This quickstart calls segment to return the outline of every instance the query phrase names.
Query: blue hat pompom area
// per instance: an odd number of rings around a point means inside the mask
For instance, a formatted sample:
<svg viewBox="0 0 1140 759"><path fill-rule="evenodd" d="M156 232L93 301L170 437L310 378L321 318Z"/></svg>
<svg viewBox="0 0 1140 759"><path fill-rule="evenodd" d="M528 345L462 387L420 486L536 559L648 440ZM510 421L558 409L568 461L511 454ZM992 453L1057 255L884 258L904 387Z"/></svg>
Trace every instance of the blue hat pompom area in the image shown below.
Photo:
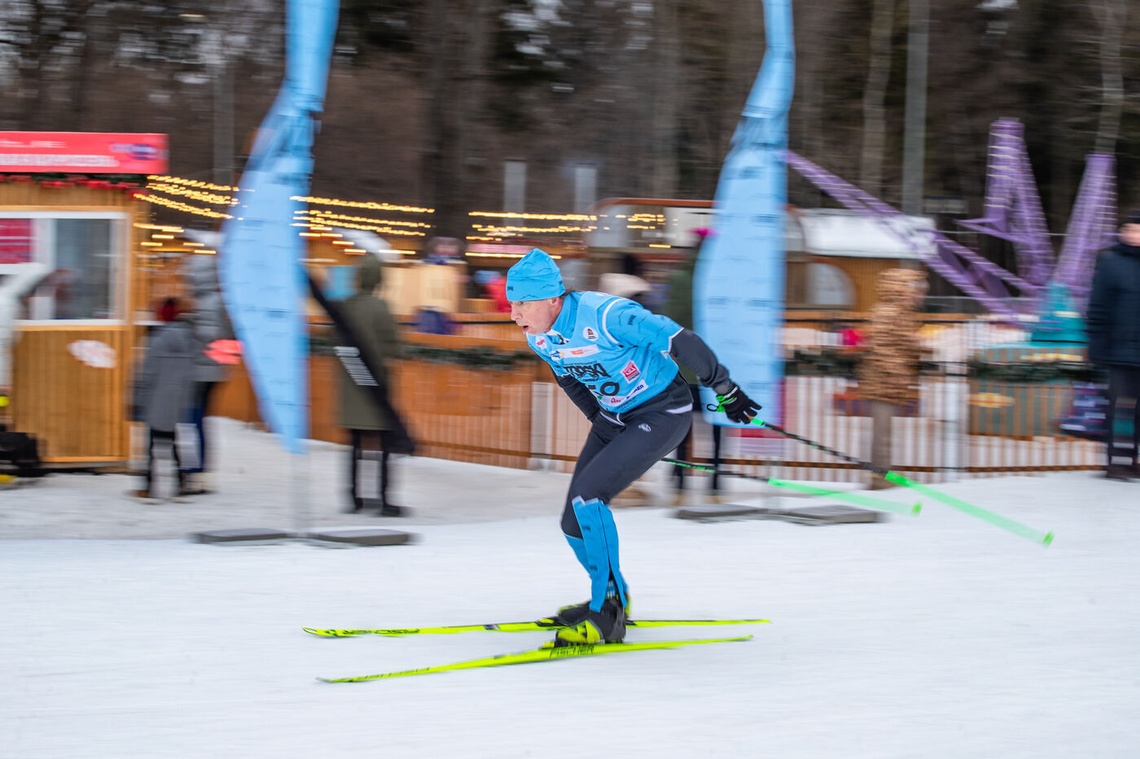
<svg viewBox="0 0 1140 759"><path fill-rule="evenodd" d="M507 275L506 293L508 301L531 301L557 297L565 293L565 287L559 270L553 258L541 249L533 248L509 269Z"/></svg>

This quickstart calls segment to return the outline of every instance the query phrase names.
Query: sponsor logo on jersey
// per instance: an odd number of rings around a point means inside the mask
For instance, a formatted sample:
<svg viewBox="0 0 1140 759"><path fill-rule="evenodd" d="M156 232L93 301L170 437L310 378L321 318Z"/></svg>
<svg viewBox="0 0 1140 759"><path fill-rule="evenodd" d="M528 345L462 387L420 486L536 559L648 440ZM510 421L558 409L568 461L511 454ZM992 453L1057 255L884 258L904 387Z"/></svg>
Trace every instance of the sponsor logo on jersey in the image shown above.
<svg viewBox="0 0 1140 759"><path fill-rule="evenodd" d="M590 345L579 348L561 349L553 351L551 355L555 360L562 360L593 355L598 353L601 349L596 345Z"/></svg>
<svg viewBox="0 0 1140 759"><path fill-rule="evenodd" d="M643 380L634 387L630 392L623 396L611 395L599 399L607 406L614 407L621 405L648 389L648 384Z"/></svg>
<svg viewBox="0 0 1140 759"><path fill-rule="evenodd" d="M587 326L583 330L583 337L590 341L595 341L598 339L598 335L597 331L592 328Z"/></svg>
<svg viewBox="0 0 1140 759"><path fill-rule="evenodd" d="M603 364L597 362L587 364L572 364L565 366L566 371L576 379L583 382L605 378L610 376Z"/></svg>
<svg viewBox="0 0 1140 759"><path fill-rule="evenodd" d="M640 376L640 371L635 362L630 360L621 371L622 375L627 381L632 382Z"/></svg>

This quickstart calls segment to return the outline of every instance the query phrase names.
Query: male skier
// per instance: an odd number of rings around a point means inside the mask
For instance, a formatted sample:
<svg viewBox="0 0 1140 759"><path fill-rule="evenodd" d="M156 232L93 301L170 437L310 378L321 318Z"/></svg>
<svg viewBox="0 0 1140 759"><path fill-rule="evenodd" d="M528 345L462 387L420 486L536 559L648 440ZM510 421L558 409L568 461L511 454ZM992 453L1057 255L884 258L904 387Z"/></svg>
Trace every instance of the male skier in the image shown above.
<svg viewBox="0 0 1140 759"><path fill-rule="evenodd" d="M679 444L691 424L693 401L688 385L680 375L677 361L692 369L701 384L713 388L729 421L748 424L760 409L730 378L728 370L696 333L627 299L596 292L567 292L557 265L548 254L536 247L509 269L506 288L513 321L522 329L531 348L550 365L558 383L593 425L575 466L560 524L567 541L592 580L590 602L561 608L551 621L566 626L556 634L555 645L576 645L620 642L624 637L630 595L619 565L618 535L608 502Z"/></svg>

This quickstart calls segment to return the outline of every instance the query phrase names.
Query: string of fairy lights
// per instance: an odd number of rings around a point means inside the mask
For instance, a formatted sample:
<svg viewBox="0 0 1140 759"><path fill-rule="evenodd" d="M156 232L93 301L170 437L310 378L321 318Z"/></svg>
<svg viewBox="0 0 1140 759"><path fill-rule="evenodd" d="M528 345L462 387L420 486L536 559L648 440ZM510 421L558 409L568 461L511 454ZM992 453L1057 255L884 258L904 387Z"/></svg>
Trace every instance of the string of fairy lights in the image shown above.
<svg viewBox="0 0 1140 759"><path fill-rule="evenodd" d="M518 259L531 247L528 243L543 241L562 247L581 247L585 235L598 230L607 231L617 226L633 230L660 234L666 223L664 214L652 212L600 214L570 213L521 213L474 211L469 213L471 227L466 237L471 257ZM299 235L308 240L327 240L347 254L356 255L366 252L338 230L356 230L386 237L402 255L413 256L422 248L432 228L433 208L368 201L355 201L313 196L293 197L303 205L292 221ZM193 217L209 219L216 223L232 218L238 204L238 187L167 175L148 176L147 193L141 197L151 204ZM162 253L212 253L216 251L186 238L186 229L173 225L138 224L148 238L140 243L143 258L159 258Z"/></svg>

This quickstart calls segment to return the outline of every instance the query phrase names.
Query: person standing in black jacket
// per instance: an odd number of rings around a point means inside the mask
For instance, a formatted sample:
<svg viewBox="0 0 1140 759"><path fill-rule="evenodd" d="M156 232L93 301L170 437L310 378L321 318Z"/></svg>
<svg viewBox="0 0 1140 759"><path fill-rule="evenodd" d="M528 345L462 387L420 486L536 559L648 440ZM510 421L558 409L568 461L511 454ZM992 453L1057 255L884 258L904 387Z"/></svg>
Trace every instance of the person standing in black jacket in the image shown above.
<svg viewBox="0 0 1140 759"><path fill-rule="evenodd" d="M1138 453L1140 446L1140 311L1140 211L1133 211L1126 218L1119 229L1119 242L1099 255L1095 268L1086 317L1090 362L1107 370L1109 401L1106 422L1106 478L1126 480L1140 476ZM1131 439L1122 440L1117 438L1114 427L1115 418L1130 415L1132 420ZM1117 463L1116 458L1125 458L1129 463Z"/></svg>
<svg viewBox="0 0 1140 759"><path fill-rule="evenodd" d="M216 257L211 255L192 255L184 262L184 275L191 289L194 302L194 311L187 315L195 338L200 345L192 370L192 380L190 420L194 424L197 453L193 466L183 468L182 475L185 481L184 495L198 495L212 492L216 485L210 480L211 462L209 442L206 426L206 417L213 392L228 376L231 367L222 364L211 354L210 347L215 341L233 338L233 329L226 311L219 284Z"/></svg>

